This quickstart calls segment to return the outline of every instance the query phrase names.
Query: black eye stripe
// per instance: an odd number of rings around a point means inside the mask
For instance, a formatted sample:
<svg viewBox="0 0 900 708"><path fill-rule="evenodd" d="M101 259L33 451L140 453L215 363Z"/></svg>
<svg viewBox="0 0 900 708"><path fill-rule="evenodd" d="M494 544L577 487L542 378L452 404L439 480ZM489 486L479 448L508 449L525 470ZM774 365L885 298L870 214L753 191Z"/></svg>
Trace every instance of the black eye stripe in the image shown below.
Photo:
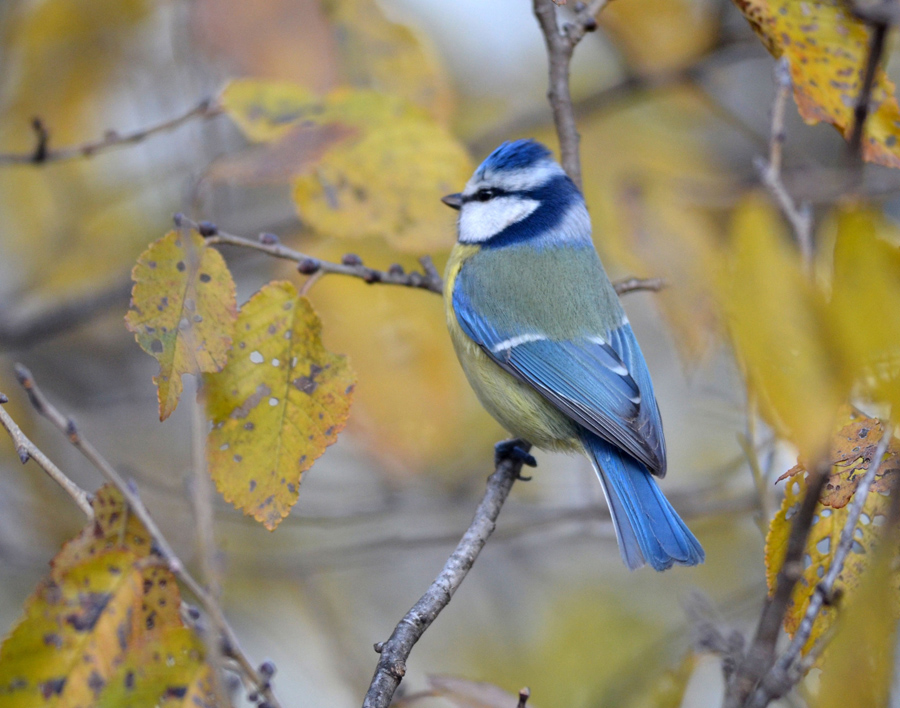
<svg viewBox="0 0 900 708"><path fill-rule="evenodd" d="M500 196L508 196L512 192L496 188L483 188L471 195L465 196L462 197L462 202L465 203L476 201L481 202L485 202Z"/></svg>

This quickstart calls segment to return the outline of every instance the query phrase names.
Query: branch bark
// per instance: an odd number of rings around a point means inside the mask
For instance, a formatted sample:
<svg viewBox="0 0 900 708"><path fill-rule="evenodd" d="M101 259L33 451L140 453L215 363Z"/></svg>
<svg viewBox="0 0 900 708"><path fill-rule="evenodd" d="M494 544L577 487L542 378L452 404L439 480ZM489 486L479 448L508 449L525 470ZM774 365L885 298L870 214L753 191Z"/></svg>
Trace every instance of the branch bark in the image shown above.
<svg viewBox="0 0 900 708"><path fill-rule="evenodd" d="M32 126L35 133L35 148L27 153L10 153L0 154L0 166L9 165L44 165L48 163L89 157L119 147L140 143L152 135L173 130L196 118L205 119L220 115L221 107L210 99L205 99L185 113L174 118L128 133L119 133L113 130L107 131L103 138L76 145L54 149L50 147L50 131L39 117L32 120Z"/></svg>
<svg viewBox="0 0 900 708"><path fill-rule="evenodd" d="M415 644L446 606L468 573L494 529L501 509L515 481L520 478L522 460L502 459L488 480L484 495L477 508L472 522L439 574L425 593L399 622L388 641L374 645L381 656L363 704L363 708L387 708L406 672L406 662ZM529 444L520 441L519 447L526 451L531 448Z"/></svg>

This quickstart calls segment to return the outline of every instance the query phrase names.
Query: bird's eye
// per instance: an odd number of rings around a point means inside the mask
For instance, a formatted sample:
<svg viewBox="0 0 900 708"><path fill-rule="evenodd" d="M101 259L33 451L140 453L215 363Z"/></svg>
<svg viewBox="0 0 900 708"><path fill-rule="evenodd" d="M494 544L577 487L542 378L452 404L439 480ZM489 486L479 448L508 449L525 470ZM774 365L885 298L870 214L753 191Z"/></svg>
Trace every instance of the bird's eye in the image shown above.
<svg viewBox="0 0 900 708"><path fill-rule="evenodd" d="M487 201L494 198L498 193L497 189L486 188L480 190L474 195L474 199L482 202Z"/></svg>

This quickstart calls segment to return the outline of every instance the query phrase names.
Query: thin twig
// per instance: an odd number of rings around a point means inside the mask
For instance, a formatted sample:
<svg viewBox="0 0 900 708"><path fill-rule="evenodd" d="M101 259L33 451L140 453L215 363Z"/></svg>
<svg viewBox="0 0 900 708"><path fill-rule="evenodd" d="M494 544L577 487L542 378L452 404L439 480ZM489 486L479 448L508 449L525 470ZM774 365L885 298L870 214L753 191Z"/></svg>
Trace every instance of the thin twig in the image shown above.
<svg viewBox="0 0 900 708"><path fill-rule="evenodd" d="M563 168L579 189L582 189L582 180L579 149L580 138L577 128L569 81L569 67L574 50L585 34L597 30L596 16L606 5L609 0L592 0L588 5L580 4L576 6L574 23L567 22L560 28L557 5L551 0L533 0L533 10L545 39L549 62L549 86L548 95L560 144L561 162Z"/></svg>
<svg viewBox="0 0 900 708"><path fill-rule="evenodd" d="M807 203L797 204L787 190L782 179L783 147L786 135L784 126L786 105L791 89L790 69L787 60L783 58L776 63L775 71L776 95L773 103L770 139L770 148L768 161L758 157L754 162L763 183L775 198L794 232L803 263L810 274L813 262L813 222L811 206Z"/></svg>
<svg viewBox="0 0 900 708"><path fill-rule="evenodd" d="M387 271L378 270L364 266L358 256L347 254L341 264L316 258L282 245L266 234L258 241L224 232L207 222L198 224L179 215L177 221L186 223L204 233L208 233L205 243L213 245L228 245L260 251L274 257L289 260L297 263L299 271L305 275L313 275L317 273L345 275L361 279L370 284L379 283L422 289L439 294L443 293L443 281L435 269L429 257L425 256L421 259L424 273L415 271L407 273L400 266L394 265Z"/></svg>
<svg viewBox="0 0 900 708"><path fill-rule="evenodd" d="M821 492L827 479L827 465L819 465L809 474L807 492L798 512L794 517L789 537L784 561L777 575L774 592L766 601L751 645L728 683L724 704L724 708L741 708L773 664L777 640L794 587L802 573L802 560L813 519Z"/></svg>
<svg viewBox="0 0 900 708"><path fill-rule="evenodd" d="M443 294L443 281L430 256L422 256L419 260L423 272L413 271L408 273L399 265L392 265L387 271L375 269L365 266L356 254L346 254L342 263L318 259L280 244L269 234L263 234L260 239L255 240L222 231L209 222L197 223L179 214L175 222L186 224L207 234L206 243L212 245L227 245L259 251L274 257L292 261L298 264L298 271L305 275L320 276L335 274L359 278L370 284L379 283L421 289L437 294ZM665 287L665 282L657 278L626 278L613 283L618 295L639 291L658 291ZM311 285L308 280L304 285L304 295L308 290L307 285Z"/></svg>
<svg viewBox="0 0 900 708"><path fill-rule="evenodd" d="M890 23L881 21L873 22L871 30L869 47L862 85L854 106L854 120L848 140L848 149L852 159L859 164L862 159L862 144L864 128L869 112L872 91L874 86L876 74L881 62L885 47L885 42Z"/></svg>
<svg viewBox="0 0 900 708"><path fill-rule="evenodd" d="M54 149L49 147L50 133L41 118L35 118L32 123L36 136L35 149L26 153L10 153L0 154L0 165L39 165L92 156L122 146L136 144L155 134L172 130L196 118L206 119L219 115L222 111L221 107L210 99L205 99L185 113L174 118L128 133L121 134L114 130L107 131L103 138L81 144Z"/></svg>
<svg viewBox="0 0 900 708"><path fill-rule="evenodd" d="M89 519L93 519L94 514L88 493L82 489L66 475L36 446L32 443L2 406L8 399L4 394L0 393L0 423L8 432L12 440L19 458L24 465L31 458L56 482L68 493Z"/></svg>
<svg viewBox="0 0 900 708"><path fill-rule="evenodd" d="M857 486L850 504L838 545L832 557L831 565L821 581L816 585L803 618L789 646L775 663L754 695L751 705L755 708L763 708L772 700L786 693L792 685L790 671L810 636L815 622L822 607L832 596L835 581L843 569L844 564L854 542L854 533L868 496L869 490L881 465L892 435L892 431L889 421L885 421L883 434L869 463L869 467Z"/></svg>
<svg viewBox="0 0 900 708"><path fill-rule="evenodd" d="M155 546L173 574L175 574L204 607L223 637L224 647L223 653L237 661L245 677L266 699L275 708L280 706L272 691L267 677L262 677L241 649L237 636L231 627L215 597L198 581L191 575L149 513L134 485L125 481L112 464L105 459L89 441L82 436L73 419L66 417L51 403L37 386L30 371L20 364L16 364L15 370L18 380L26 391L33 406L37 411L67 436L69 440L122 494L130 509L141 522L153 540Z"/></svg>
<svg viewBox="0 0 900 708"><path fill-rule="evenodd" d="M501 509L515 481L520 477L522 461L504 458L488 480L485 493L477 508L472 522L440 573L425 593L399 622L388 640L375 646L381 656L363 704L363 708L387 708L406 671L406 662L415 644L446 606L468 573L494 529ZM519 446L527 452L531 446L521 441Z"/></svg>

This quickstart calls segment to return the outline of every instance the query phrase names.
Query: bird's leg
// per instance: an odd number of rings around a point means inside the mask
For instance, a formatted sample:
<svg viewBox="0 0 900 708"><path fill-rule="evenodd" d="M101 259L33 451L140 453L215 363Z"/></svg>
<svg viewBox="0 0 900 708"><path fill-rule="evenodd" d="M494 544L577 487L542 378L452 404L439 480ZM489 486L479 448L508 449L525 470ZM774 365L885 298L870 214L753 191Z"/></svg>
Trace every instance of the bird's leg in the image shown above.
<svg viewBox="0 0 900 708"><path fill-rule="evenodd" d="M527 466L533 467L537 467L537 462L533 455L529 454L530 443L521 439L510 439L499 442L495 445L495 456L494 461L496 467L505 459L518 461Z"/></svg>

